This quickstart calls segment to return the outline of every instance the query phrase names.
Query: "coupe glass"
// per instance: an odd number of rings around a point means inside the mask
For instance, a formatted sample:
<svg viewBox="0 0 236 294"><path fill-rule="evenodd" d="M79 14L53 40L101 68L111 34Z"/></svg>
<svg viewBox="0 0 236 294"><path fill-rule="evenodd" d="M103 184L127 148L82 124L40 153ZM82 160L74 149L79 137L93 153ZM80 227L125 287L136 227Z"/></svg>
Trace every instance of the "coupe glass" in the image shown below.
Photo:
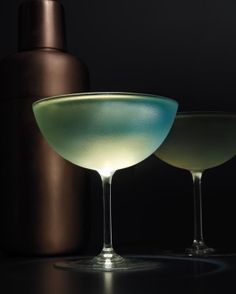
<svg viewBox="0 0 236 294"><path fill-rule="evenodd" d="M234 157L236 148L236 138L235 134L236 124L236 114L232 113L216 112L186 112L177 114L174 124L164 143L155 153L156 156L165 162L173 166L187 170L191 173L193 180L194 204L194 238L192 246L185 251L190 255L207 255L215 252L214 248L209 248L205 243L203 237L202 214L201 180L203 172L207 169L213 168L222 164Z"/></svg>
<svg viewBox="0 0 236 294"><path fill-rule="evenodd" d="M103 188L103 233L104 239L102 252L97 256L90 259L82 259L67 263L62 263L55 265L61 268L75 270L95 270L108 271L144 268L150 266L148 261L122 257L114 251L112 243L111 191L112 176L117 170L137 164L153 153L162 143L169 131L174 121L177 109L177 102L171 99L159 96L134 93L114 93L84 93L46 98L33 103L33 109L37 123L42 133L53 149L65 159L79 166L97 171L101 177Z"/></svg>

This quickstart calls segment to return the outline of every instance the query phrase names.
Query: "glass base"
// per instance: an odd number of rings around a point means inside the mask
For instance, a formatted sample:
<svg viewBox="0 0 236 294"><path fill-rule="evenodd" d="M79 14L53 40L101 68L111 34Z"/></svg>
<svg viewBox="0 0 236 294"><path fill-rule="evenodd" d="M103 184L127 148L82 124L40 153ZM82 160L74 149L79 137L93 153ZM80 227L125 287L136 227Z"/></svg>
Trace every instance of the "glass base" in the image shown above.
<svg viewBox="0 0 236 294"><path fill-rule="evenodd" d="M202 250L196 250L198 251L193 250L190 246L190 248L184 249L185 248L181 248L170 250L160 251L156 253L156 254L167 257L172 257L189 258L187 257L194 258L213 258L217 257L221 258L230 257L235 257L236 255L236 254L235 250L231 250L223 248L218 248L216 249L212 248L208 248L208 247Z"/></svg>
<svg viewBox="0 0 236 294"><path fill-rule="evenodd" d="M190 256L205 256L209 255L214 254L215 250L215 249L209 247L202 241L197 241L195 239L191 247L186 249L186 253Z"/></svg>
<svg viewBox="0 0 236 294"><path fill-rule="evenodd" d="M102 259L101 254L93 258L82 258L55 263L54 266L55 268L70 271L95 271L104 272L125 271L129 271L146 270L155 269L159 267L160 263L154 260L150 260L149 258L143 258L145 257L139 258L132 257L126 258L122 257L116 254L110 259Z"/></svg>
<svg viewBox="0 0 236 294"><path fill-rule="evenodd" d="M152 272L157 277L167 278L180 276L181 278L185 277L200 276L207 275L221 271L222 267L221 263L217 261L215 262L210 259L200 258L201 257L179 256L179 257L171 255L167 256L163 255L135 256L118 257L118 260L109 265L100 262L100 257L95 257L91 258L85 257L72 257L68 259L68 256L65 260L52 264L55 268L60 270L90 273L103 273L126 272L147 271L148 273Z"/></svg>

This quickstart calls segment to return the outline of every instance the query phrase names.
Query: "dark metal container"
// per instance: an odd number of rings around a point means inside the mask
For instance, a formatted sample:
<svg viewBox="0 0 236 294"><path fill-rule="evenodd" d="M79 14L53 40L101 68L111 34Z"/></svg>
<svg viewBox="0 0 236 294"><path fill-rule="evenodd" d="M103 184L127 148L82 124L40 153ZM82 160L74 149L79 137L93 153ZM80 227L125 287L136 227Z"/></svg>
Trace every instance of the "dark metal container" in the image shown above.
<svg viewBox="0 0 236 294"><path fill-rule="evenodd" d="M86 203L89 191L88 176L84 169L75 166L67 162L55 153L44 140L35 122L32 110L32 102L43 97L69 93L88 91L89 81L87 67L79 60L66 52L64 16L63 8L59 2L54 0L33 0L22 2L19 8L19 52L2 60L0 64L0 88L2 155L1 170L0 219L0 249L9 254L28 255L56 255L81 250L85 244L88 224Z"/></svg>

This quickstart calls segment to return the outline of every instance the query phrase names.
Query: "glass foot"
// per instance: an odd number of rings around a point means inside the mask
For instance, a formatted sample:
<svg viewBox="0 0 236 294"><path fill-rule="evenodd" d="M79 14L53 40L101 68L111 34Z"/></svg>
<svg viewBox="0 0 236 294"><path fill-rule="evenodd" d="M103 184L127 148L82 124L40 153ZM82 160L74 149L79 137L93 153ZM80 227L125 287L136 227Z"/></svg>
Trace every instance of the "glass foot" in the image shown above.
<svg viewBox="0 0 236 294"><path fill-rule="evenodd" d="M161 278L180 277L192 277L208 275L213 273L220 272L223 268L221 263L217 261L213 261L209 259L197 257L183 257L157 255L147 256L134 256L120 257L123 259L118 262L108 266L103 263L97 262L97 258L80 257L67 258L62 262L58 262L53 266L61 270L80 272L89 273L99 273L130 272L145 271L149 270L157 277Z"/></svg>
<svg viewBox="0 0 236 294"><path fill-rule="evenodd" d="M152 262L149 260L141 259L141 260L133 258L122 258L122 261L110 263L101 263L96 260L96 258L89 258L87 259L83 258L79 258L81 259L66 261L68 262L59 262L54 264L55 269L56 268L61 269L69 271L99 271L104 272L130 270L134 271L139 270L147 270L151 269L158 268L159 264L154 262Z"/></svg>
<svg viewBox="0 0 236 294"><path fill-rule="evenodd" d="M67 261L63 262L59 262L53 265L56 268L71 271L102 271L102 272L130 270L134 271L139 270L145 270L157 268L159 267L159 262L155 261L149 259L144 257L138 258L131 257L127 258L122 257L113 251L102 251L98 256L91 258L81 258Z"/></svg>
<svg viewBox="0 0 236 294"><path fill-rule="evenodd" d="M215 253L215 249L211 248L210 248L202 241L197 241L195 239L191 247L186 249L186 253L190 256L205 256L210 255L214 253Z"/></svg>

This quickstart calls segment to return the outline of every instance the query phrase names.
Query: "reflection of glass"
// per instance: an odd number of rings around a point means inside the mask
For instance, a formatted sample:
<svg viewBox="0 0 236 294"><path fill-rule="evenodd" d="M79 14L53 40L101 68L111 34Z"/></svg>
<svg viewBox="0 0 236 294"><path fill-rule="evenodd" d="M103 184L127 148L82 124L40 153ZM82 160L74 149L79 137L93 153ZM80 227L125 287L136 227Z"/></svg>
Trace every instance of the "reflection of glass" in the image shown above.
<svg viewBox="0 0 236 294"><path fill-rule="evenodd" d="M183 294L188 293L200 294L207 293L212 293L212 289L215 289L217 279L220 275L222 283L222 288L225 287L225 283L232 280L224 277L233 277L235 273L234 269L235 259L225 260L215 260L195 258L162 257L152 256L159 263L164 265L143 273L135 270L132 274L111 272L84 272L78 275L63 271L55 270L52 266L56 258L38 258L34 260L28 259L20 260L12 259L2 263L0 267L0 274L1 278L0 291L6 294L12 293L37 294L102 294L125 294L129 293L136 294L144 293L153 294L179 293ZM196 292L194 288L200 285L205 286L202 291ZM71 258L66 258L67 261ZM233 269L231 272L229 268Z"/></svg>
<svg viewBox="0 0 236 294"><path fill-rule="evenodd" d="M102 251L99 255L91 260L83 260L68 264L57 265L64 268L77 269L113 270L120 269L128 269L146 266L144 262L140 262L132 260L127 260L115 253L112 244L111 199L110 193L112 177L116 170L131 166L143 160L155 151L165 138L173 123L177 108L177 103L173 100L158 96L130 93L86 93L64 96L47 98L34 103L33 108L36 119L41 131L52 147L64 158L79 166L95 170L100 174L103 185L104 219L104 243Z"/></svg>
<svg viewBox="0 0 236 294"><path fill-rule="evenodd" d="M189 254L200 255L212 253L214 250L206 245L203 238L202 221L201 177L204 170L215 167L229 160L235 155L236 145L236 138L235 134L236 124L236 114L232 114L220 112L187 112L185 113L178 113L176 119L172 128L164 143L155 153L156 156L170 165L190 171L192 175L194 187L194 240L192 246L186 250Z"/></svg>

